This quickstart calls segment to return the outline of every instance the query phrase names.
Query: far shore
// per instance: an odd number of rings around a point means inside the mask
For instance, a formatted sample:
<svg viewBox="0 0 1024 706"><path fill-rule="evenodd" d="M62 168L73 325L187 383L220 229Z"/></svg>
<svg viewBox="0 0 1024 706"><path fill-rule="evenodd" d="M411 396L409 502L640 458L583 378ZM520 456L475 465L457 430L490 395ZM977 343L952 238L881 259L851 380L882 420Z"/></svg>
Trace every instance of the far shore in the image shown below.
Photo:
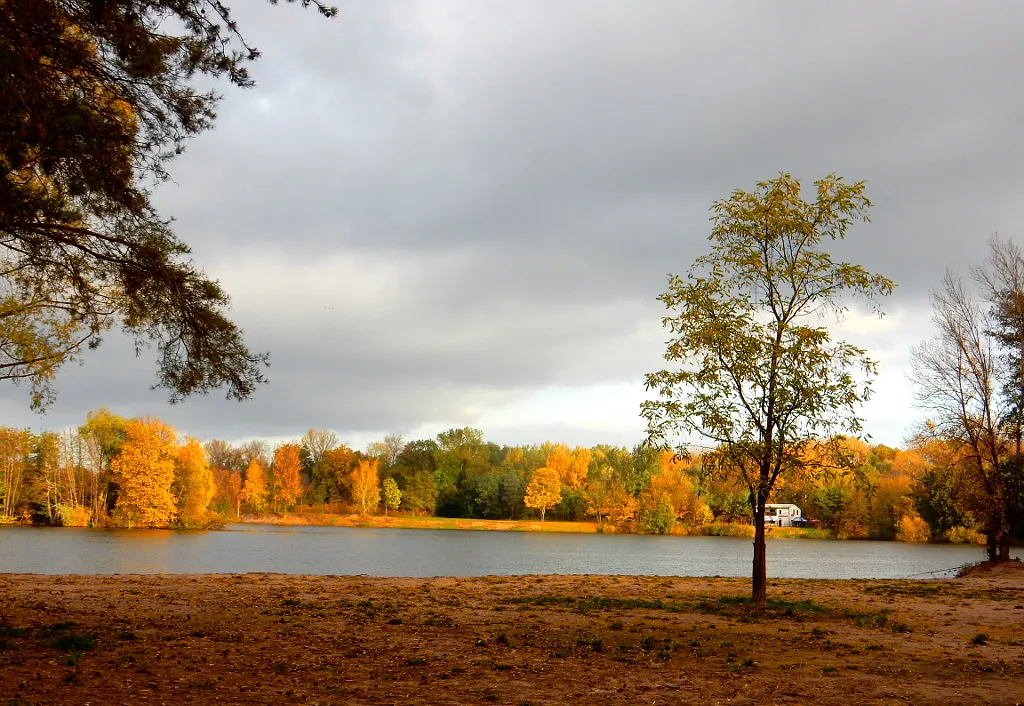
<svg viewBox="0 0 1024 706"><path fill-rule="evenodd" d="M258 514L245 514L235 518L226 518L227 524L255 524L297 526L332 526L374 528L496 531L568 533L617 533L613 527L592 522L521 520L501 520L431 517L408 515L379 515L339 514L308 512L291 512L275 513L267 512ZM740 523L716 524L687 528L677 525L671 536L720 536L753 538L754 531L752 526ZM803 539L837 539L830 530L787 527L766 527L766 538Z"/></svg>

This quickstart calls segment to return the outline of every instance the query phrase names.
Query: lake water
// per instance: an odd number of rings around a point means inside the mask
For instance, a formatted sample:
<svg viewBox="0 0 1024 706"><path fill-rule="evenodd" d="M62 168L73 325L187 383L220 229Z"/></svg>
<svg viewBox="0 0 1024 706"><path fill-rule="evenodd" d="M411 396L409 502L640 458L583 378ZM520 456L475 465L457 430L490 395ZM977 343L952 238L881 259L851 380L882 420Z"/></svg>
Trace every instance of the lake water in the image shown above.
<svg viewBox="0 0 1024 706"><path fill-rule="evenodd" d="M345 528L232 525L225 530L205 532L0 527L0 573L82 574L193 573L232 573L271 572L291 574L399 576L423 577L540 574L613 574L685 576L749 576L752 557L752 540L735 538ZM897 542L768 540L768 575L779 578L930 578L961 565L984 559L982 546L906 544Z"/></svg>

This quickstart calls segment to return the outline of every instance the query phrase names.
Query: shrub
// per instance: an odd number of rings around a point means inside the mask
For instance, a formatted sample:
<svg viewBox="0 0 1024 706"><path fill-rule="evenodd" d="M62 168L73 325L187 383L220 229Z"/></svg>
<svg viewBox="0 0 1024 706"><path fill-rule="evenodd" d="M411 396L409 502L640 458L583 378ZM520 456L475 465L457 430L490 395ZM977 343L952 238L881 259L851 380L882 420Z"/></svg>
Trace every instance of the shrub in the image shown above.
<svg viewBox="0 0 1024 706"><path fill-rule="evenodd" d="M63 526L68 527L88 527L91 514L87 508L80 506L75 507L61 504L57 506L57 513Z"/></svg>
<svg viewBox="0 0 1024 706"><path fill-rule="evenodd" d="M688 534L702 536L715 536L732 537L753 538L755 534L755 528L751 525L743 523L712 523L689 528Z"/></svg>
<svg viewBox="0 0 1024 706"><path fill-rule="evenodd" d="M985 537L980 533L970 528L959 526L955 526L948 530L945 534L946 541L956 544L985 544Z"/></svg>
<svg viewBox="0 0 1024 706"><path fill-rule="evenodd" d="M655 534L668 534L675 523L675 511L670 500L666 497L662 497L652 511L645 524L646 531Z"/></svg>
<svg viewBox="0 0 1024 706"><path fill-rule="evenodd" d="M899 541L912 542L927 542L930 538L930 528L926 521L919 516L914 516L906 515L898 522L896 537Z"/></svg>

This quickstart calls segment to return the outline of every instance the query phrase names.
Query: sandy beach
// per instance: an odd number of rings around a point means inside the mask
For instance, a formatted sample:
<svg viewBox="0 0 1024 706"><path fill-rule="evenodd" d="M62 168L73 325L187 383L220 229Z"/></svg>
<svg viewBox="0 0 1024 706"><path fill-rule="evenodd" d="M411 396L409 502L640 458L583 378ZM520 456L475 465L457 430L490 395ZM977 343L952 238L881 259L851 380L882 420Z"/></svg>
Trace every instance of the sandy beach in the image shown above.
<svg viewBox="0 0 1024 706"><path fill-rule="evenodd" d="M61 576L0 574L0 694L10 704L200 704L229 703L374 704L727 704L1024 703L1024 566L1013 564L951 580L855 581L771 580L769 609L759 615L747 605L748 580L615 576L537 576L413 579L290 576L281 574Z"/></svg>

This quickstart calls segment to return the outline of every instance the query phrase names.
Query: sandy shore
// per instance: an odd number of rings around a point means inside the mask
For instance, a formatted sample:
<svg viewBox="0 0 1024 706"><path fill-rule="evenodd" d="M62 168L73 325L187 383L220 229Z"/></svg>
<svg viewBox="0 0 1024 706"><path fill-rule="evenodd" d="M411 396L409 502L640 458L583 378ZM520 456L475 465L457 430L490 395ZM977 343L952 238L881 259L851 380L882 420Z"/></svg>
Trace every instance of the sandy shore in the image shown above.
<svg viewBox="0 0 1024 706"><path fill-rule="evenodd" d="M771 581L769 611L755 615L743 601L749 585L745 580L642 577L548 576L416 579L290 576L271 574L178 576L53 576L0 574L0 695L10 704L203 704L212 703L391 704L742 704L1024 703L1024 567L1014 565L950 581Z"/></svg>

